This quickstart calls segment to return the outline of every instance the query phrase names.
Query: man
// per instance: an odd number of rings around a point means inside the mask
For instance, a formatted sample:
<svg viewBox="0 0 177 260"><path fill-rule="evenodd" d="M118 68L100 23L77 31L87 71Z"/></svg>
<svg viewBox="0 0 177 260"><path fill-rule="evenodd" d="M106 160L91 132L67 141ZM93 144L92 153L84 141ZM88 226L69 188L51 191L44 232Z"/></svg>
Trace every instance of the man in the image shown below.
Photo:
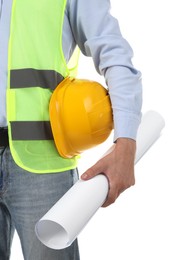
<svg viewBox="0 0 177 260"><path fill-rule="evenodd" d="M107 83L112 104L114 119L114 135L115 149L108 155L99 161L80 177L84 180L89 179L100 173L104 173L109 179L109 196L103 206L107 206L114 202L121 192L135 184L134 171L134 159L136 147L136 137L141 115L141 86L140 73L131 64L132 51L129 45L123 38L120 32L117 20L109 14L110 4L108 0L68 0L65 4L65 0L55 0L51 2L46 0L1 0L0 19L0 138L1 164L0 189L0 255L2 260L9 259L11 242L16 228L21 242L24 258L30 260L48 259L79 260L77 240L67 249L58 251L49 249L41 244L37 239L34 232L35 224L45 213L73 184L77 178L75 159L67 160L56 157L53 142L46 132L42 134L44 125L48 125L48 117L47 106L52 90L66 77L71 74L67 64L77 44L84 55L92 57L98 73L104 76ZM7 140L7 126L10 145L10 149Z"/></svg>

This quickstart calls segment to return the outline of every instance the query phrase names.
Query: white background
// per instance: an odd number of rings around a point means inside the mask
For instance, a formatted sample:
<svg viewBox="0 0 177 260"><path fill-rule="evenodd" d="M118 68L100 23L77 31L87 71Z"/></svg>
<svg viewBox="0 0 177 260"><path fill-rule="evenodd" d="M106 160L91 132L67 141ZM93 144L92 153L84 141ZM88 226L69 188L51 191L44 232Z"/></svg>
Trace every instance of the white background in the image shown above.
<svg viewBox="0 0 177 260"><path fill-rule="evenodd" d="M177 87L177 67L176 63L177 57L177 32L176 28L177 20L175 4L175 0L150 0L146 1L140 0L112 0L112 14L118 18L123 37L127 39L134 51L134 57L133 62L136 68L141 70L143 77L144 100L143 105L143 113L152 109L158 111L165 119L166 125L160 138L144 156L135 167L136 177L136 185L122 194L115 204L105 209L101 208L91 220L79 236L81 260L131 260L177 260L177 249L176 245L177 237L177 212L176 214L177 194L176 180L177 168L176 164L177 158L176 148L177 144L176 136L177 130L177 95L175 90ZM95 149L86 153L80 162L79 168L81 173L95 162L112 144L112 136L106 143ZM98 76L94 70L92 63L89 58L81 57L79 76L90 78L103 82L103 79ZM15 235L12 250L11 260L23 260L17 235Z"/></svg>

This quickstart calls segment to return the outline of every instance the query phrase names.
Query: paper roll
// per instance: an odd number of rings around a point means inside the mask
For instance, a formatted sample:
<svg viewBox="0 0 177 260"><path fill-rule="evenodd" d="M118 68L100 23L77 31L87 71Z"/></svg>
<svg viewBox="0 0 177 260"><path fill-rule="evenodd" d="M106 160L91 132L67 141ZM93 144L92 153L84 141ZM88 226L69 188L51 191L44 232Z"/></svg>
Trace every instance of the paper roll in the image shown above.
<svg viewBox="0 0 177 260"><path fill-rule="evenodd" d="M108 192L108 179L103 175L101 174L87 181L79 180L36 224L35 229L36 234L39 240L45 245L53 249L62 249L68 247L75 239L90 219L95 213L103 204L106 199ZM163 117L158 113L154 111L149 111L143 116L142 121L139 128L137 138L137 149L135 163L141 158L150 147L158 138L165 124ZM114 147L113 145L107 152L106 154L110 152ZM104 153L103 157L106 155Z"/></svg>
<svg viewBox="0 0 177 260"><path fill-rule="evenodd" d="M140 159L153 144L160 136L162 128L163 129L165 125L165 123L164 119L158 112L152 111L148 111L143 115L141 123L138 130L137 137L137 146L135 162L136 164Z"/></svg>
<svg viewBox="0 0 177 260"><path fill-rule="evenodd" d="M64 248L68 246L73 242L77 235L90 219L101 205L103 204L108 192L108 182L105 176L100 174L94 178L88 181L79 180L48 212L36 225L36 233L41 242L47 246L54 249L60 249Z"/></svg>

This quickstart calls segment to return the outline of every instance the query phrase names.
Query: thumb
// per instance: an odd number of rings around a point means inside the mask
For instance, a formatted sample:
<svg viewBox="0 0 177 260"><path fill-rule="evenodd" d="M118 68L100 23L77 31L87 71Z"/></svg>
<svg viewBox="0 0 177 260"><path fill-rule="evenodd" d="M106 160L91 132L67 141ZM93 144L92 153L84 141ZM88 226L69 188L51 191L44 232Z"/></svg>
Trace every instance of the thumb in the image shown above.
<svg viewBox="0 0 177 260"><path fill-rule="evenodd" d="M81 175L81 179L84 180L88 180L92 178L101 173L102 173L102 169L100 161L97 162L97 163L88 169Z"/></svg>

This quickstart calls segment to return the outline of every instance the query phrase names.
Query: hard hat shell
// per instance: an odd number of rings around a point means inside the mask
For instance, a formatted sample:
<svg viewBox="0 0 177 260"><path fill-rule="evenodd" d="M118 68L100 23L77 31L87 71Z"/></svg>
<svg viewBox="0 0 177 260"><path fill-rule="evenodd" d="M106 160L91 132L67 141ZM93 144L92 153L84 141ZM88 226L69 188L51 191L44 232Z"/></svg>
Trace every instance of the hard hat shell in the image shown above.
<svg viewBox="0 0 177 260"><path fill-rule="evenodd" d="M108 91L103 86L96 82L87 80L66 78L59 84L52 94L49 106L50 121L55 144L60 155L65 158L71 158L82 153L82 152L103 142L107 139L110 134L113 127L112 111Z"/></svg>

